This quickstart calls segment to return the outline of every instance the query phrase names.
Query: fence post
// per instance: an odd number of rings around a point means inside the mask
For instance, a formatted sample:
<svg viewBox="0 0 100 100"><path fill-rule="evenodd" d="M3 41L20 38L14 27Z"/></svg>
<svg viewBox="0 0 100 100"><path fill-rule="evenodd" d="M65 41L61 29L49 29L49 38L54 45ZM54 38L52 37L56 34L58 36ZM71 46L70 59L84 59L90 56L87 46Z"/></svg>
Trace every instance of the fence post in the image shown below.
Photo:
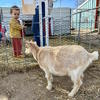
<svg viewBox="0 0 100 100"><path fill-rule="evenodd" d="M98 21L99 19L98 24L98 34L100 34L100 15L99 17Z"/></svg>
<svg viewBox="0 0 100 100"><path fill-rule="evenodd" d="M71 33L71 28L72 16L71 17L72 13L71 15L71 8L70 11L70 35Z"/></svg>
<svg viewBox="0 0 100 100"><path fill-rule="evenodd" d="M49 46L49 24L48 11L48 0L45 0L45 23L46 35L46 46Z"/></svg>
<svg viewBox="0 0 100 100"><path fill-rule="evenodd" d="M89 35L90 38L89 43L89 51L91 49L92 45L91 41L92 39L91 34L93 30L93 29L92 25L93 27L92 23L93 25L93 20L91 20L91 31Z"/></svg>
<svg viewBox="0 0 100 100"><path fill-rule="evenodd" d="M79 12L79 22L78 33L78 44L80 44L80 33L81 21L81 12Z"/></svg>
<svg viewBox="0 0 100 100"><path fill-rule="evenodd" d="M42 0L39 0L39 20L40 32L40 43L42 47L43 45L43 28L42 23L43 25L42 18L42 3L41 5Z"/></svg>

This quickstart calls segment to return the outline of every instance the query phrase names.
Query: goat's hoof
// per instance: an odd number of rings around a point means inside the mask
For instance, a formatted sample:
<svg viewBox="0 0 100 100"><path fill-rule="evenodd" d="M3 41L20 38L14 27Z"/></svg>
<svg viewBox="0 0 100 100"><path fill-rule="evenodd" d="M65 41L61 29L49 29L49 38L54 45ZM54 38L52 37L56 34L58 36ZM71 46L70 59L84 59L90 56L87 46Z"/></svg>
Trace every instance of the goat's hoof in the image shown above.
<svg viewBox="0 0 100 100"><path fill-rule="evenodd" d="M69 97L73 97L75 95L73 93L69 93L68 96Z"/></svg>
<svg viewBox="0 0 100 100"><path fill-rule="evenodd" d="M46 87L48 91L49 89L49 92L52 88L52 86L47 86L48 87Z"/></svg>

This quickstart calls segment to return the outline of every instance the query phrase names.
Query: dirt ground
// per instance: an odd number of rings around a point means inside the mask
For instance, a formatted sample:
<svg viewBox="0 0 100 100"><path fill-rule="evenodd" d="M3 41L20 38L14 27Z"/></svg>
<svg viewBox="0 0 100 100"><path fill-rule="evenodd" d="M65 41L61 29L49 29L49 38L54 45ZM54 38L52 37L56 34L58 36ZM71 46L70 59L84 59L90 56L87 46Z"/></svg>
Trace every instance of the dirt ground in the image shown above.
<svg viewBox="0 0 100 100"><path fill-rule="evenodd" d="M2 75L0 77L0 94L3 95L7 96L9 99L10 100L100 100L100 67L92 65L88 69L85 73L85 78L84 76L83 84L77 94L74 98L68 98L68 91L71 91L73 85L69 77L55 77L54 75L53 89L52 91L48 91L46 88L47 83L45 77L44 78L44 73L38 66L28 71L24 72L13 72L9 73L5 72L2 72ZM0 100L2 100L1 98Z"/></svg>
<svg viewBox="0 0 100 100"><path fill-rule="evenodd" d="M44 76L44 72L40 69L38 65L34 65L36 63L33 58L32 56L26 56L26 59L18 60L17 60L13 58L12 57L11 47L7 47L6 50L8 51L7 54L3 54L3 50L5 50L5 48L0 49L0 68L2 67L0 70L0 100L4 100L2 98L2 96L6 96L10 100L100 100L100 60L96 62L95 62L86 70L85 75L83 80L83 84L78 92L75 96L74 98L68 98L68 92L71 91L73 85L72 82L69 77L65 76L64 77L60 77L54 76L53 88L52 91L48 91L46 88L47 82ZM54 42L52 39L52 45L56 44L56 42L59 44L58 40L54 39ZM63 38L63 40L65 44L68 43L68 39L66 42ZM73 41L71 42L70 40L70 44L71 44L75 43ZM9 63L10 64L6 65L7 61L7 59ZM26 67L24 66L25 62L27 62ZM4 65L5 63L6 67L4 69ZM3 66L2 65L3 62ZM33 63L34 61L34 64Z"/></svg>

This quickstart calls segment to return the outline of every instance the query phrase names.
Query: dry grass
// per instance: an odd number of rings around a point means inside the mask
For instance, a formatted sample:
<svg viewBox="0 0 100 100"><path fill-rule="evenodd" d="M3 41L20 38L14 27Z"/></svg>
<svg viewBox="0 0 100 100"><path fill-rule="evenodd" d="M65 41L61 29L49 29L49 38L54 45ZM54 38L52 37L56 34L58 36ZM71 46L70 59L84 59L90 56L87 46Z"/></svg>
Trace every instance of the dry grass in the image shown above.
<svg viewBox="0 0 100 100"><path fill-rule="evenodd" d="M32 55L25 56L25 58L19 59L15 59L17 58L13 57L13 53L11 44L7 46L3 44L2 44L0 48L0 65L1 65L0 67L1 71L6 69L19 70L23 70L27 68L31 68L30 69L37 65L37 63L34 59ZM61 36L57 36L53 37L50 37L50 46L56 46L63 45L67 45L72 44L70 45L77 44L79 43L76 41L75 42L75 37L68 36L64 36L60 37ZM96 50L100 51L100 49L94 46L91 46L91 49L89 49L89 44L80 43L80 45L81 45L87 49L87 50L91 52L95 50ZM33 39L31 38L33 37L29 37L25 39L30 40ZM23 54L25 50L24 44L23 47ZM100 61L96 62L99 63L99 62Z"/></svg>
<svg viewBox="0 0 100 100"><path fill-rule="evenodd" d="M47 83L44 76L44 72L38 67L38 65L31 55L26 56L24 59L15 59L12 55L12 49L11 45L7 46L2 45L0 48L0 94L3 95L7 96L9 99L10 100L100 100L100 59L92 64L87 70L85 73L85 77L83 81L83 84L77 94L74 98L68 98L67 94L72 88L72 84L71 80L67 77L54 77L53 89L51 92L46 90L46 83ZM78 44L78 43L74 41L73 37L61 37L61 38L57 36L58 37L51 37L50 40L50 45L52 46L63 45L74 44ZM90 50L88 44L80 43L80 45L84 46L87 50L93 52L91 51L98 50L100 54L100 49L97 47L93 46L92 45ZM32 37L28 38L26 39L32 39L30 38ZM24 52L24 47L23 50Z"/></svg>

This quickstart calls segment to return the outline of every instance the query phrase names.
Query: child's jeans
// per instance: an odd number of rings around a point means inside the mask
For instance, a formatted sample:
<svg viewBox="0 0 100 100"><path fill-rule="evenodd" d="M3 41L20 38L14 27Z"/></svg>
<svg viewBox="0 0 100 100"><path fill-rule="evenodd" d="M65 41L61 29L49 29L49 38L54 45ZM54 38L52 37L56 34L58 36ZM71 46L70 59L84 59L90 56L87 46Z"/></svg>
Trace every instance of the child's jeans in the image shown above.
<svg viewBox="0 0 100 100"><path fill-rule="evenodd" d="M12 38L12 43L14 56L17 57L21 55L22 47L22 43L21 38Z"/></svg>

